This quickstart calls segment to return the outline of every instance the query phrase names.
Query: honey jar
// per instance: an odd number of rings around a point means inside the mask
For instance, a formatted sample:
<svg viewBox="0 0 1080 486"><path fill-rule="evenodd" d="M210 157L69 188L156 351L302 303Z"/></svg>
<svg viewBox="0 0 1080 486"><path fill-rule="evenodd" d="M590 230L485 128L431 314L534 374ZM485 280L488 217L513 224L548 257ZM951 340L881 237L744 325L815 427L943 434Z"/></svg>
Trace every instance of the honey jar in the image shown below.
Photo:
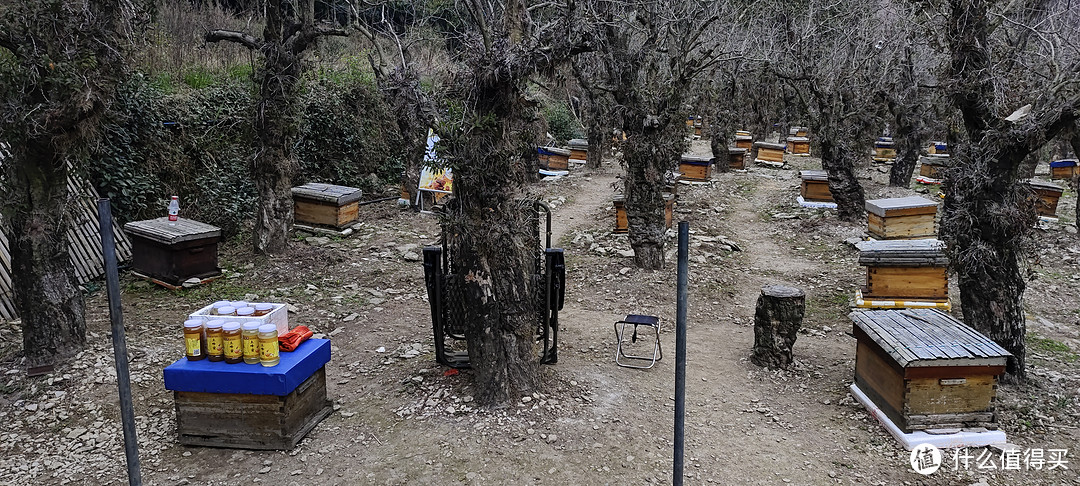
<svg viewBox="0 0 1080 486"><path fill-rule="evenodd" d="M244 361L242 341L241 323L227 322L222 325L223 345L225 363L232 364L240 363Z"/></svg>
<svg viewBox="0 0 1080 486"><path fill-rule="evenodd" d="M257 317L266 315L272 312L274 308L273 304L267 303L256 303L251 305L255 311L253 315Z"/></svg>
<svg viewBox="0 0 1080 486"><path fill-rule="evenodd" d="M203 333L203 324L201 320L186 320L183 327L184 331L185 353L188 360L191 361L201 360L206 358L206 350L205 339Z"/></svg>
<svg viewBox="0 0 1080 486"><path fill-rule="evenodd" d="M243 359L246 364L256 364L260 363L259 342L259 331L260 323L251 322L249 323L244 323L242 327Z"/></svg>
<svg viewBox="0 0 1080 486"><path fill-rule="evenodd" d="M278 340L277 329L274 324L265 324L259 327L259 332L258 336L259 344L259 355L261 366L268 367L276 366L279 362L279 344Z"/></svg>
<svg viewBox="0 0 1080 486"><path fill-rule="evenodd" d="M223 333L223 329L224 320L212 320L205 323L206 347L206 353L209 361L218 362L224 360Z"/></svg>

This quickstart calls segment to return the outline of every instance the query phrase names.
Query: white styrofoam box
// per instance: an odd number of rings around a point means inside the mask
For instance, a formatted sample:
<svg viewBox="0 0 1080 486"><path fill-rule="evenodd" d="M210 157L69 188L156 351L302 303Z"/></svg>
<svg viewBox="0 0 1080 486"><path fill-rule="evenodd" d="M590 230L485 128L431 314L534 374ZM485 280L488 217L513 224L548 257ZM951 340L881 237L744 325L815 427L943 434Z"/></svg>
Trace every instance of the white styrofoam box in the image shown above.
<svg viewBox="0 0 1080 486"><path fill-rule="evenodd" d="M963 429L959 432L947 434L932 434L919 430L908 433L902 432L887 415L876 406L861 390L854 382L849 388L852 394L886 429L892 436L898 440L905 449L910 451L919 445L927 443L939 448L953 448L980 447L1007 442L1005 432L998 430L968 431Z"/></svg>
<svg viewBox="0 0 1080 486"><path fill-rule="evenodd" d="M270 323L276 326L278 334L281 335L289 331L287 304L277 303L272 303L273 309L270 313L262 316L254 317L223 316L211 315L210 312L212 305L208 305L189 315L189 319L196 319L206 321L217 319L221 319L227 322L237 322L241 323L258 322L260 325Z"/></svg>

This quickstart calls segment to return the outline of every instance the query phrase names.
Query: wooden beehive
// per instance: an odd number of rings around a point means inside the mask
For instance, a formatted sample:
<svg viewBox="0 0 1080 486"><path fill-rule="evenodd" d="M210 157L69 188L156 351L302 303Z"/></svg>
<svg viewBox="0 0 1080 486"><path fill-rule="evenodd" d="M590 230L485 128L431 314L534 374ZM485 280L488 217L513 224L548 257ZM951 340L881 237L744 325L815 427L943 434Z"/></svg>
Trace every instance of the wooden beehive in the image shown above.
<svg viewBox="0 0 1080 486"><path fill-rule="evenodd" d="M863 393L880 408L893 423L905 433L922 430L969 427L996 428L995 402L998 379L1005 369L1009 353L991 340L945 313L931 309L854 311L849 316L853 322L853 333L857 341L855 371L855 382Z"/></svg>
<svg viewBox="0 0 1080 486"><path fill-rule="evenodd" d="M806 127L794 126L789 128L789 137L808 137L808 128Z"/></svg>
<svg viewBox="0 0 1080 486"><path fill-rule="evenodd" d="M937 210L937 202L916 196L909 197L866 200L865 205L868 221L868 231L872 237L879 239L907 239L931 237L935 235L935 218Z"/></svg>
<svg viewBox="0 0 1080 486"><path fill-rule="evenodd" d="M620 195L613 198L613 203L615 211L615 226L614 233L624 233L628 232L628 220L625 205L625 200L624 196Z"/></svg>
<svg viewBox="0 0 1080 486"><path fill-rule="evenodd" d="M949 162L949 156L946 154L934 154L920 157L920 168L919 172L921 176L937 179L941 179L943 169L947 167Z"/></svg>
<svg viewBox="0 0 1080 486"><path fill-rule="evenodd" d="M1063 179L1067 180L1080 174L1080 167L1077 159L1064 159L1062 160L1054 161L1050 162L1050 174L1052 180L1058 180Z"/></svg>
<svg viewBox="0 0 1080 486"><path fill-rule="evenodd" d="M863 299L927 302L948 302L948 275L947 270L948 260L943 243L935 239L923 239L921 240L899 240L863 241L856 245L859 251L859 264L867 267L866 285L862 289Z"/></svg>
<svg viewBox="0 0 1080 486"><path fill-rule="evenodd" d="M1049 183L1032 179L1023 182L1033 193L1036 198L1034 202L1038 216L1056 217L1056 211L1059 199L1063 192L1063 188Z"/></svg>
<svg viewBox="0 0 1080 486"><path fill-rule="evenodd" d="M134 272L171 287L178 287L191 278L207 279L221 275L221 271L218 267L218 246L221 236L221 230L217 227L181 217L174 225L170 225L167 216L158 219L130 222L124 225L125 232L130 236L132 244L132 268Z"/></svg>
<svg viewBox="0 0 1080 486"><path fill-rule="evenodd" d="M754 162L770 162L774 164L783 164L783 158L786 147L785 144L765 142L758 141L753 144L757 149L757 156Z"/></svg>
<svg viewBox="0 0 1080 486"><path fill-rule="evenodd" d="M933 155L948 155L947 145L945 142L937 141L932 141L927 148L927 153Z"/></svg>
<svg viewBox="0 0 1080 486"><path fill-rule="evenodd" d="M796 136L797 137L787 137L786 151L794 155L810 155L810 142L808 138Z"/></svg>
<svg viewBox="0 0 1080 486"><path fill-rule="evenodd" d="M358 220L358 204L362 194L360 189L345 186L317 183L308 183L291 189L294 203L294 217L296 223L333 227L339 229L349 226Z"/></svg>
<svg viewBox="0 0 1080 486"><path fill-rule="evenodd" d="M712 159L708 157L697 156L684 154L680 159L679 170L682 174L681 179L692 181L708 181L711 177Z"/></svg>
<svg viewBox="0 0 1080 486"><path fill-rule="evenodd" d="M826 172L822 170L804 170L799 173L801 181L800 194L805 201L824 202L834 202L828 184L828 177Z"/></svg>
<svg viewBox="0 0 1080 486"><path fill-rule="evenodd" d="M735 147L738 148L745 149L749 151L753 148L753 138L749 132L745 131L737 131L735 137Z"/></svg>
<svg viewBox="0 0 1080 486"><path fill-rule="evenodd" d="M728 165L729 169L741 170L745 170L746 166L746 158L748 154L748 149L744 148L728 148L728 155L729 156Z"/></svg>
<svg viewBox="0 0 1080 486"><path fill-rule="evenodd" d="M896 156L896 152L893 140L891 137L879 137L877 141L875 141L874 148L874 155L873 159L876 161L885 162L895 160Z"/></svg>
<svg viewBox="0 0 1080 486"><path fill-rule="evenodd" d="M588 150L588 141L584 139L572 139L567 142L568 148L570 152L569 159L584 162L587 160Z"/></svg>
<svg viewBox="0 0 1080 486"><path fill-rule="evenodd" d="M567 170L571 151L555 147L537 147L540 168L547 170Z"/></svg>

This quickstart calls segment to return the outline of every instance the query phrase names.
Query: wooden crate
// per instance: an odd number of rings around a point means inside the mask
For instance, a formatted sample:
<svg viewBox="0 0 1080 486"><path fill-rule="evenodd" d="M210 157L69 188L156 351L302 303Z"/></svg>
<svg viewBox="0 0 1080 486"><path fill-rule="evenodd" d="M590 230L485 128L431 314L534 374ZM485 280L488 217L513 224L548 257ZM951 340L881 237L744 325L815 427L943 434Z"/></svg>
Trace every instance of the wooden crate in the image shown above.
<svg viewBox="0 0 1080 486"><path fill-rule="evenodd" d="M745 148L728 148L728 154L729 158L728 163L728 168L736 170L746 170L746 159L749 151Z"/></svg>
<svg viewBox="0 0 1080 486"><path fill-rule="evenodd" d="M783 164L783 157L786 149L786 145L777 143L763 142L760 141L753 144L758 150L755 161L760 161L778 163Z"/></svg>
<svg viewBox="0 0 1080 486"><path fill-rule="evenodd" d="M930 309L864 311L850 313L856 344L855 383L904 433L921 430L968 427L996 428L995 403L998 377L1004 372L1009 353L991 340L945 313Z"/></svg>
<svg viewBox="0 0 1080 486"><path fill-rule="evenodd" d="M1054 161L1050 162L1050 174L1052 180L1059 180L1063 179L1068 180L1080 174L1080 167L1077 159L1064 159L1062 160Z"/></svg>
<svg viewBox="0 0 1080 486"><path fill-rule="evenodd" d="M568 157L570 160L587 161L588 151L588 141L584 139L572 139L567 142L567 145L570 152Z"/></svg>
<svg viewBox="0 0 1080 486"><path fill-rule="evenodd" d="M874 155L873 159L876 161L891 161L896 159L896 152L893 140L891 137L880 137L875 141L874 148Z"/></svg>
<svg viewBox="0 0 1080 486"><path fill-rule="evenodd" d="M680 158L679 171L683 174L679 179L693 181L707 181L711 179L712 158L689 155L684 155Z"/></svg>
<svg viewBox="0 0 1080 486"><path fill-rule="evenodd" d="M184 281L193 278L203 280L221 275L221 271L218 267L218 246L221 236L221 230L214 226L181 217L174 225L170 225L167 216L158 219L130 222L123 227L132 241L132 270L140 274L173 287L182 285Z"/></svg>
<svg viewBox="0 0 1080 486"><path fill-rule="evenodd" d="M1063 192L1063 188L1052 184L1036 180L1030 180L1022 182L1032 191L1034 198L1034 202L1038 216L1056 217L1056 211L1059 199Z"/></svg>
<svg viewBox="0 0 1080 486"><path fill-rule="evenodd" d="M332 404L327 398L324 365L286 396L174 391L177 430L179 443L186 445L271 450L290 450L324 418L332 412Z"/></svg>
<svg viewBox="0 0 1080 486"><path fill-rule="evenodd" d="M916 196L911 197L868 200L864 203L868 220L868 231L872 237L879 239L907 239L932 237L936 234L935 227L935 218L937 210L937 202Z"/></svg>
<svg viewBox="0 0 1080 486"><path fill-rule="evenodd" d="M291 189L294 203L294 218L296 223L331 227L340 229L353 224L358 220L358 204L363 191L351 187L319 183L308 183Z"/></svg>
<svg viewBox="0 0 1080 486"><path fill-rule="evenodd" d="M820 170L805 170L799 172L801 183L800 194L805 201L824 202L832 202L833 200L828 184L827 172Z"/></svg>
<svg viewBox="0 0 1080 486"><path fill-rule="evenodd" d="M921 240L900 240L866 241L856 244L859 251L859 264L867 268L866 284L862 291L864 298L870 300L887 300L935 302L948 302L948 276L947 269L948 261L943 243L935 239L923 239Z"/></svg>
<svg viewBox="0 0 1080 486"><path fill-rule="evenodd" d="M555 147L538 147L538 160L541 168L547 170L567 170L571 151Z"/></svg>
<svg viewBox="0 0 1080 486"><path fill-rule="evenodd" d="M804 137L787 137L786 150L789 154L797 155L810 155L810 142L808 138Z"/></svg>
<svg viewBox="0 0 1080 486"><path fill-rule="evenodd" d="M942 170L948 166L949 160L949 155L938 154L936 155L932 155L920 157L920 170L919 172L921 176L937 179L942 179Z"/></svg>
<svg viewBox="0 0 1080 486"><path fill-rule="evenodd" d="M625 205L625 198L622 196L617 196L613 199L613 203L615 210L615 226L614 233L628 233L628 220Z"/></svg>

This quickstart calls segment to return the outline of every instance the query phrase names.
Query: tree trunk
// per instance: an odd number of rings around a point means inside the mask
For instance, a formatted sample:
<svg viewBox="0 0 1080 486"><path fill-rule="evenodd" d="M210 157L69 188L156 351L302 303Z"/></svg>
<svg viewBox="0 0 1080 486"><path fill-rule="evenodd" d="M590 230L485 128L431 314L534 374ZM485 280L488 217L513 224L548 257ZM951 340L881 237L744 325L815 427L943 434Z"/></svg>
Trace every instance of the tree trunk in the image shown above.
<svg viewBox="0 0 1080 486"><path fill-rule="evenodd" d="M604 153L608 145L607 140L611 138L610 128L606 130L599 116L590 115L589 125L587 134L588 142L588 148L586 166L588 168L596 169L601 167ZM591 107L589 112L592 113Z"/></svg>
<svg viewBox="0 0 1080 486"><path fill-rule="evenodd" d="M833 198L837 205L838 217L842 220L852 222L862 221L865 216L865 197L863 189L857 180L854 171L854 167L856 156L855 152L845 147L843 143L836 143L824 135L820 142L822 166L828 175L828 185Z"/></svg>
<svg viewBox="0 0 1080 486"><path fill-rule="evenodd" d="M14 298L22 323L23 345L28 373L32 375L49 372L56 363L75 354L85 346L84 300L70 263L66 235L75 204L67 190L67 172L65 158L54 150L49 140L32 140L24 147L14 147L8 170L8 199L4 216L11 257Z"/></svg>
<svg viewBox="0 0 1080 486"><path fill-rule="evenodd" d="M805 294L801 289L779 285L764 286L757 301L754 322L755 338L751 360L754 364L771 369L781 368L786 370L793 361L792 348L796 340L805 313Z"/></svg>
<svg viewBox="0 0 1080 486"><path fill-rule="evenodd" d="M405 165L401 179L402 186L410 193L410 206L415 204L421 171L426 153L428 131L433 123L434 105L423 91L416 72L409 68L401 66L389 73L381 73L379 69L375 70L377 83L384 100L396 115L397 128L405 144L403 152Z"/></svg>
<svg viewBox="0 0 1080 486"><path fill-rule="evenodd" d="M897 128L894 138L894 145L896 149L896 157L890 170L889 181L889 186L908 188L920 155L920 147L922 143L921 136L922 131L918 127L917 115L904 111L896 115ZM908 110L908 107L902 107L897 110Z"/></svg>
<svg viewBox="0 0 1080 486"><path fill-rule="evenodd" d="M297 99L300 68L298 57L279 44L281 40L273 41L270 34L263 48L265 60L260 87L260 100L256 109L255 128L260 144L259 150L253 160L252 172L259 195L259 205L256 215L253 242L255 253L281 253L287 248L294 216L291 189L297 166L292 150L298 131ZM273 28L268 21L267 30Z"/></svg>
<svg viewBox="0 0 1080 486"><path fill-rule="evenodd" d="M661 140L666 130L632 135L623 144L623 158L627 167L627 175L625 182L626 209L629 229L629 241L635 253L635 263L640 269L659 269L664 267L664 246L665 222L663 193L665 173L674 163L679 154L672 150L670 141Z"/></svg>

